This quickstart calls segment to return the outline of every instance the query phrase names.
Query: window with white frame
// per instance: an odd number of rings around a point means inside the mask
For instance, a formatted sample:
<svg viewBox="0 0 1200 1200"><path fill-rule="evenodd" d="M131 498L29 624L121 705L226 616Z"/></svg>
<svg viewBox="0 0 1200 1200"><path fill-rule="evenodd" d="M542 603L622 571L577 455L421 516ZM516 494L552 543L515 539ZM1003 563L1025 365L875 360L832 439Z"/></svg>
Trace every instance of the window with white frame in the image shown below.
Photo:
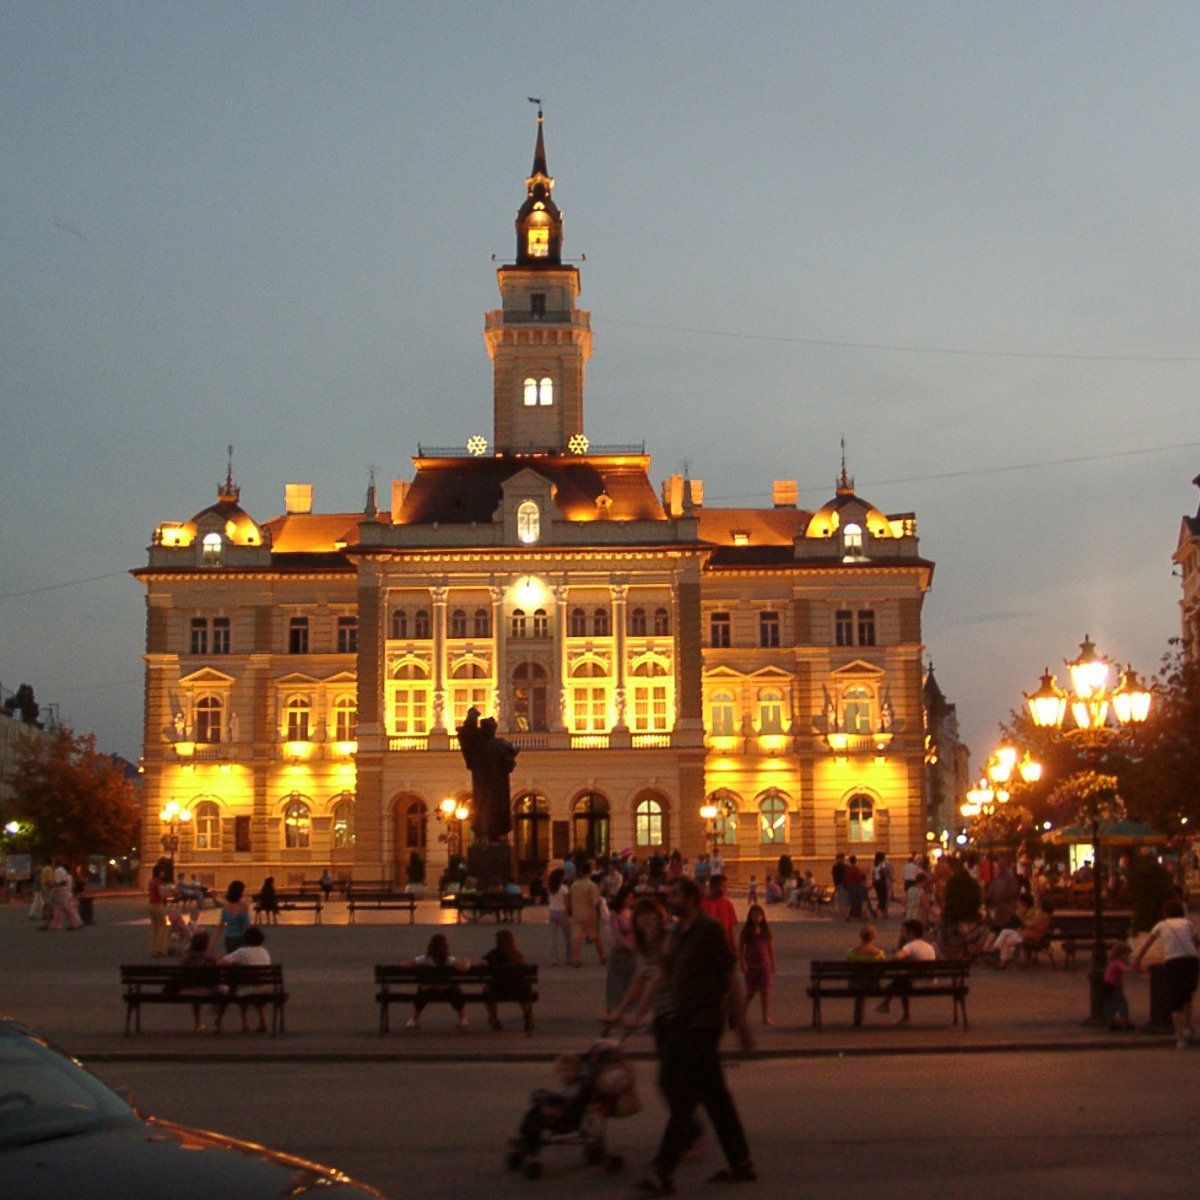
<svg viewBox="0 0 1200 1200"><path fill-rule="evenodd" d="M335 702L333 710L335 733L335 740L342 743L355 741L357 737L357 713L356 698L352 696L341 696Z"/></svg>
<svg viewBox="0 0 1200 1200"><path fill-rule="evenodd" d="M195 742L205 744L215 744L222 741L223 714L224 708L222 699L217 695L208 694L198 697L195 707Z"/></svg>
<svg viewBox="0 0 1200 1200"><path fill-rule="evenodd" d="M572 672L572 731L579 734L602 732L608 729L608 684L582 681L603 679L606 675L605 669L600 663L588 661L578 665Z"/></svg>
<svg viewBox="0 0 1200 1200"><path fill-rule="evenodd" d="M843 526L843 553L848 556L861 556L863 548L863 532L861 527L853 522Z"/></svg>
<svg viewBox="0 0 1200 1200"><path fill-rule="evenodd" d="M345 791L340 798L335 798L332 812L333 848L339 850L352 848L356 842L355 823L355 803L353 795Z"/></svg>
<svg viewBox="0 0 1200 1200"><path fill-rule="evenodd" d="M737 799L731 792L723 789L711 796L711 801L717 809L717 815L715 819L715 832L720 845L738 845L739 813Z"/></svg>
<svg viewBox="0 0 1200 1200"><path fill-rule="evenodd" d="M772 688L761 691L758 698L759 716L759 733L764 735L773 734L779 734L783 732L783 693L777 689Z"/></svg>
<svg viewBox="0 0 1200 1200"><path fill-rule="evenodd" d="M467 635L467 617L465 611L461 609L455 609L450 613L449 628L449 636L453 639L465 639Z"/></svg>
<svg viewBox="0 0 1200 1200"><path fill-rule="evenodd" d="M217 802L206 800L195 804L193 808L193 843L196 850L218 850L220 846L220 810Z"/></svg>
<svg viewBox="0 0 1200 1200"><path fill-rule="evenodd" d="M283 815L284 845L285 849L309 849L311 840L311 810L309 804L302 798L294 793L285 806Z"/></svg>
<svg viewBox="0 0 1200 1200"><path fill-rule="evenodd" d="M520 732L535 731L545 731L547 727L547 672L541 664L533 662L522 662L515 667L511 675L513 717L516 729Z"/></svg>
<svg viewBox="0 0 1200 1200"><path fill-rule="evenodd" d="M218 566L221 562L223 545L221 535L215 531L205 535L202 541L202 565L209 566Z"/></svg>
<svg viewBox="0 0 1200 1200"><path fill-rule="evenodd" d="M523 385L524 406L529 407L544 407L553 405L553 383L551 377L544 376L539 378L531 377L525 377Z"/></svg>
<svg viewBox="0 0 1200 1200"><path fill-rule="evenodd" d="M524 544L532 544L537 542L540 534L540 511L536 503L531 500L526 500L519 505L517 511L517 534L520 541Z"/></svg>
<svg viewBox="0 0 1200 1200"><path fill-rule="evenodd" d="M633 731L641 733L650 732L665 732L669 729L667 669L657 661L644 661L636 665L632 673L633 687Z"/></svg>
<svg viewBox="0 0 1200 1200"><path fill-rule="evenodd" d="M851 796L847 804L848 840L852 842L873 842L875 838L875 806L871 797L861 792Z"/></svg>
<svg viewBox="0 0 1200 1200"><path fill-rule="evenodd" d="M524 639L527 635L527 615L523 609L517 608L512 611L510 623L510 636L514 639Z"/></svg>
<svg viewBox="0 0 1200 1200"><path fill-rule="evenodd" d="M285 708L285 724L286 734L285 741L306 742L310 740L311 718L311 705L308 697L298 696L288 699Z"/></svg>
<svg viewBox="0 0 1200 1200"><path fill-rule="evenodd" d="M860 735L869 735L872 731L872 707L870 690L863 686L855 685L846 688L843 694L843 731L849 734Z"/></svg>
<svg viewBox="0 0 1200 1200"><path fill-rule="evenodd" d="M212 622L212 654L217 655L226 655L230 653L231 647L231 623L229 617L215 617Z"/></svg>
<svg viewBox="0 0 1200 1200"><path fill-rule="evenodd" d="M451 693L453 720L456 727L463 723L470 708L475 707L482 713L488 710L490 689L487 682L487 673L482 664L474 661L457 664L452 673Z"/></svg>
<svg viewBox="0 0 1200 1200"><path fill-rule="evenodd" d="M778 845L786 841L786 803L777 793L771 792L759 803L759 814L760 844L765 845Z"/></svg>
<svg viewBox="0 0 1200 1200"><path fill-rule="evenodd" d="M549 621L547 612L543 608L539 608L534 611L532 618L532 636L535 638L548 638L550 633L549 628Z"/></svg>
<svg viewBox="0 0 1200 1200"><path fill-rule="evenodd" d="M635 811L635 844L640 847L648 847L657 848L665 844L665 826L663 804L656 798L644 798L638 802Z"/></svg>
<svg viewBox="0 0 1200 1200"><path fill-rule="evenodd" d="M337 618L336 641L337 653L357 653L357 646L358 622L357 617L349 616Z"/></svg>
<svg viewBox="0 0 1200 1200"><path fill-rule="evenodd" d="M714 693L711 698L709 731L712 736L733 736L736 732L736 710L734 697L731 692L722 690Z"/></svg>

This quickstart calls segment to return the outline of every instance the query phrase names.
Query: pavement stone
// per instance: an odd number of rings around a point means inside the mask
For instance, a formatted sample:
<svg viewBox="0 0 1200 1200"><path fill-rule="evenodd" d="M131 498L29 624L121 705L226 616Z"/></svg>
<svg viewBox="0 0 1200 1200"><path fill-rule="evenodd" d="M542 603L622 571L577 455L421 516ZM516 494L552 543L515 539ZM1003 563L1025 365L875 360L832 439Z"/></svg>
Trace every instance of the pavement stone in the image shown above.
<svg viewBox="0 0 1200 1200"><path fill-rule="evenodd" d="M412 926L406 914L360 912L350 926L343 903L334 899L318 926L310 913L281 914L280 924L265 929L273 960L283 964L289 998L286 1036L192 1034L189 1011L171 1006L143 1011L143 1033L125 1037L118 965L149 960L148 922L140 895L96 895L96 923L75 932L42 932L21 904L0 905L0 1013L24 1022L86 1062L223 1060L402 1061L534 1060L581 1048L600 1035L605 973L594 958L579 969L547 966L548 929L544 909L527 909L523 922L511 926L528 960L541 964L535 1033L525 1037L515 1006L502 1006L503 1032L489 1030L481 1005L469 1006L470 1028L458 1031L450 1009L431 1005L416 1032L394 1010L390 1035L379 1037L372 966L420 954L438 928L449 935L453 954L477 958L494 944L496 923L459 924L433 900L420 900ZM952 1026L949 997L913 1001L911 1026L899 1027L869 1010L864 1028L852 1028L850 1001L825 1001L822 1032L811 1028L811 1004L806 994L810 959L842 957L856 939L858 925L831 916L773 908L769 911L779 963L772 1003L773 1028L760 1026L757 1004L751 1014L758 1057L984 1052L1019 1049L1073 1050L1162 1047L1161 1034L1113 1034L1086 1024L1088 993L1086 960L1071 970L1041 964L999 972L982 966L971 971L968 1030ZM1149 1018L1149 988L1144 976L1126 983L1135 1022ZM879 920L880 944L889 947L897 941L901 919ZM649 1039L632 1039L625 1048L634 1055L650 1055ZM216 911L207 910L202 923L216 927Z"/></svg>

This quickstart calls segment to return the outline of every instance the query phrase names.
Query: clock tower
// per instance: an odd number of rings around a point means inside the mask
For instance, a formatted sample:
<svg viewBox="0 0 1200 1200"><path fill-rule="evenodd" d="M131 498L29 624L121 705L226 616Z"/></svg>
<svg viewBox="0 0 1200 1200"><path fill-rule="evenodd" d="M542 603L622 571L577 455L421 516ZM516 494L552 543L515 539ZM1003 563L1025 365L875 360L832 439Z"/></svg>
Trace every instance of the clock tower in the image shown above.
<svg viewBox="0 0 1200 1200"><path fill-rule="evenodd" d="M493 366L494 410L493 442L496 453L566 453L572 436L584 433L583 404L585 366L591 352L590 314L575 307L580 288L578 268L562 262L563 218L552 197L554 181L546 169L542 110L538 110L535 154L526 197L516 217L516 262L499 267L497 275L502 307L485 315L485 341Z"/></svg>

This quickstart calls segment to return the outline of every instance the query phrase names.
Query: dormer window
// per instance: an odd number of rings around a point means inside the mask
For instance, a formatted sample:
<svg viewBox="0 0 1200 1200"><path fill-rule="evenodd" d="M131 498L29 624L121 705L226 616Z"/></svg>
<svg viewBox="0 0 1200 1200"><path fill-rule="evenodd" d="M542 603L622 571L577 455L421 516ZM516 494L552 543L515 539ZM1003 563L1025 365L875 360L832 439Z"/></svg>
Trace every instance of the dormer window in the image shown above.
<svg viewBox="0 0 1200 1200"><path fill-rule="evenodd" d="M537 542L540 532L540 512L536 503L530 500L526 500L520 504L517 510L517 532L519 540L525 544L532 544Z"/></svg>
<svg viewBox="0 0 1200 1200"><path fill-rule="evenodd" d="M524 381L524 403L525 407L548 406L553 405L553 383L550 377L543 377L539 379L528 377Z"/></svg>
<svg viewBox="0 0 1200 1200"><path fill-rule="evenodd" d="M221 564L222 539L220 533L212 532L204 536L202 544L202 564L206 566L217 566Z"/></svg>
<svg viewBox="0 0 1200 1200"><path fill-rule="evenodd" d="M843 551L845 555L857 557L862 556L863 550L863 534L860 525L851 523L846 525L843 530Z"/></svg>

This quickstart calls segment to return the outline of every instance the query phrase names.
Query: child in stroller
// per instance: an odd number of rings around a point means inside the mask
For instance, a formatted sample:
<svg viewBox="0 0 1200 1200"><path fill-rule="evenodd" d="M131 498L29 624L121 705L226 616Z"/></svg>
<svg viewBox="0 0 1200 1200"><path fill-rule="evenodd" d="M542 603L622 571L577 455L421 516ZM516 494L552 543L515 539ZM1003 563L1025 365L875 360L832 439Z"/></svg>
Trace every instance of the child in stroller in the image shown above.
<svg viewBox="0 0 1200 1200"><path fill-rule="evenodd" d="M544 1165L536 1158L544 1144L582 1145L586 1162L603 1166L608 1174L618 1174L624 1167L624 1157L606 1152L606 1119L630 1117L640 1110L633 1071L621 1052L620 1041L602 1037L584 1055L564 1054L554 1064L559 1087L535 1090L516 1137L511 1140L506 1164L511 1171L523 1170L528 1179L540 1178Z"/></svg>
<svg viewBox="0 0 1200 1200"><path fill-rule="evenodd" d="M165 910L165 917L168 928L168 954L172 956L183 955L188 951L193 935L197 932L198 924L194 915L186 919L179 907L172 905Z"/></svg>

